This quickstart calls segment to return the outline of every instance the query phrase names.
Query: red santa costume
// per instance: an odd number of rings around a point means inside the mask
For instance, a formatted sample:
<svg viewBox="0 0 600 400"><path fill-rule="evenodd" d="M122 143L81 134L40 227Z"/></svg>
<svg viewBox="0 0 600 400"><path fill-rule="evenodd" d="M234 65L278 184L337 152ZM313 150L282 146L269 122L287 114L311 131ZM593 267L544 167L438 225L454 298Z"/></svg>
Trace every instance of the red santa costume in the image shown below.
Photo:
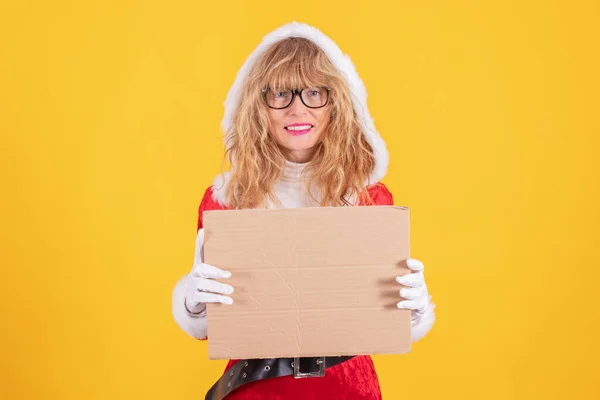
<svg viewBox="0 0 600 400"><path fill-rule="evenodd" d="M388 155L385 143L375 128L366 105L366 91L349 57L343 53L334 42L318 30L307 25L294 22L283 26L267 35L247 60L239 72L225 102L225 112L222 127L227 133L241 97L240 88L254 62L270 45L285 37L301 37L311 40L319 46L345 78L353 96L353 105L366 139L374 151L376 163L370 177L368 192L376 205L393 205L392 194L381 181L387 171ZM338 399L379 400L381 396L377 375L370 356L359 355L326 370L325 377L297 379L290 375L260 380L243 385L227 395L226 400L283 400ZM278 207L291 208L320 206L307 194L301 175L305 165L287 161L282 176L272 189L279 202ZM193 314L185 307L186 295L192 277L189 273L176 284L173 294L173 315L180 328L195 339L207 340L206 313ZM229 172L218 176L206 191L198 209L198 238L202 237L203 224L202 217L204 211L228 208L225 192L228 182ZM435 318L424 281L421 290L426 298L426 304L413 313L411 333L413 342L419 340L432 328ZM226 371L237 364L240 360L229 360ZM200 238L196 246L203 246ZM357 203L361 207L367 204Z"/></svg>

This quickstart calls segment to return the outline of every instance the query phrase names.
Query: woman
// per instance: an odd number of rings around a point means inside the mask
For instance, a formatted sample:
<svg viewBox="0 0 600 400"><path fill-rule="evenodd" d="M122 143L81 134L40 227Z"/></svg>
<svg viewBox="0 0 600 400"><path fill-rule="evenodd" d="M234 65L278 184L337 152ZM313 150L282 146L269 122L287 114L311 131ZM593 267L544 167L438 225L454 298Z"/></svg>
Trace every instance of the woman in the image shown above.
<svg viewBox="0 0 600 400"><path fill-rule="evenodd" d="M227 97L222 127L226 134L226 152L232 165L231 172L219 176L206 191L199 208L195 264L192 271L177 283L173 297L174 318L182 329L194 338L207 340L206 303L213 302L232 304L234 288L226 283L230 273L202 262L203 228L202 213L207 210L270 207L293 207L393 205L392 195L380 181L387 171L388 157L385 143L376 131L366 105L366 91L351 62L330 39L313 27L294 22L283 26L266 36L242 67ZM297 379L278 361L280 377L274 372L250 383L240 383L242 374L247 379L266 363L248 366L246 361L231 360L227 366L228 376L237 375L233 387L224 387L225 378L206 397L214 400L227 394L226 399L381 399L377 376L370 356L356 356L348 359L328 361L325 377ZM412 310L412 340L417 341L431 329L435 318L423 275L423 263L411 258L407 263L412 273L395 279L399 282L398 308Z"/></svg>

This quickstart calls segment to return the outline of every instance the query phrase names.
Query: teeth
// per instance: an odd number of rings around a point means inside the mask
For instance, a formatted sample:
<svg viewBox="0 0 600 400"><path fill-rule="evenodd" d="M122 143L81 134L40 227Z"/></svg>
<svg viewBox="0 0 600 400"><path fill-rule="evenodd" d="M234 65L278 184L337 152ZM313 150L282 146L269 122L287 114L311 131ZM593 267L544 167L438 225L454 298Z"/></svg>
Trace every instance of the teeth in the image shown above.
<svg viewBox="0 0 600 400"><path fill-rule="evenodd" d="M306 130L311 128L311 125L306 125L304 126L290 126L285 129L291 130L298 131Z"/></svg>

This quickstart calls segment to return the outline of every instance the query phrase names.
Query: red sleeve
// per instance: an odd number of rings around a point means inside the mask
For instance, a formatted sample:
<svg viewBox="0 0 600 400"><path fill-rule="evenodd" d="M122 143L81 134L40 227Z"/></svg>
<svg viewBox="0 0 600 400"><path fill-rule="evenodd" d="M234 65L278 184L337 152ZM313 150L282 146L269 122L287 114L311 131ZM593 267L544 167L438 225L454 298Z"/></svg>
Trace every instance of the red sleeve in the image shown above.
<svg viewBox="0 0 600 400"><path fill-rule="evenodd" d="M370 187L368 190L370 196L373 200L376 205L381 206L390 205L394 205L393 196L392 194L384 184L379 182Z"/></svg>
<svg viewBox="0 0 600 400"><path fill-rule="evenodd" d="M198 213L197 230L203 228L203 212L211 210L222 210L226 208L226 207L222 205L213 199L213 195L212 186L209 186L206 190L200 204L198 208Z"/></svg>

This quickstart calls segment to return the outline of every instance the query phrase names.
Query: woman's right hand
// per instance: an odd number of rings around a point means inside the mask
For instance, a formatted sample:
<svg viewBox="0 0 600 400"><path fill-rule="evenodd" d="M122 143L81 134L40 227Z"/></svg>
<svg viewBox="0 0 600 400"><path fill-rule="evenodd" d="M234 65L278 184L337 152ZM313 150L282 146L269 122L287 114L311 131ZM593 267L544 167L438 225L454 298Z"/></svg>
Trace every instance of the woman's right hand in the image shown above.
<svg viewBox="0 0 600 400"><path fill-rule="evenodd" d="M231 285L219 282L213 279L226 279L230 277L231 273L211 265L203 263L204 230L200 229L197 234L193 269L189 275L186 293L185 304L188 311L193 314L201 314L205 313L207 303L213 303L232 304L233 300L229 295L235 290Z"/></svg>

